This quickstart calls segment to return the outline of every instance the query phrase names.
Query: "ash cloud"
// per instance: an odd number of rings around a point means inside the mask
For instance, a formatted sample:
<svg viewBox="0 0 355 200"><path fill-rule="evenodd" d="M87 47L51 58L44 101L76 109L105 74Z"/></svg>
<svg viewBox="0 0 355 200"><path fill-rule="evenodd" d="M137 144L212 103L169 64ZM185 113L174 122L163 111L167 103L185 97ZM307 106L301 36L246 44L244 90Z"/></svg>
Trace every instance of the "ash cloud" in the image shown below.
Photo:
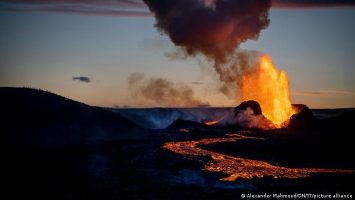
<svg viewBox="0 0 355 200"><path fill-rule="evenodd" d="M262 30L268 27L269 23L268 12L271 6L271 0L204 0L143 0L154 14L156 21L156 26L159 31L168 35L173 43L181 49L183 54L179 51L176 57L185 58L180 55L190 56L203 55L212 63L221 83L220 90L227 98L236 98L236 89L240 86L238 81L246 69L254 65L255 59L258 53L254 52L238 50L240 44L248 40L256 40Z"/></svg>
<svg viewBox="0 0 355 200"><path fill-rule="evenodd" d="M211 1L193 0L143 0L154 14L156 19L156 27L163 33L167 34L175 45L184 49L186 54L193 56L200 53L218 62L225 62L228 56L232 54L237 47L243 42L250 39L257 39L261 30L266 28L269 24L268 11L271 6L271 0L220 0Z"/></svg>
<svg viewBox="0 0 355 200"><path fill-rule="evenodd" d="M163 107L195 107L201 105L208 105L210 104L199 99L194 96L194 92L192 88L185 84L179 83L175 83L171 81L161 78L147 78L144 74L138 73L134 73L129 76L127 81L128 85L128 90L132 99L136 105L146 107L158 106Z"/></svg>
<svg viewBox="0 0 355 200"><path fill-rule="evenodd" d="M231 99L235 99L237 97L237 93L238 89L242 86L242 76L246 73L253 73L253 70L255 70L259 64L259 58L261 57L262 53L255 51L242 50L238 50L228 57L228 61L223 63L217 62L214 63L214 68L216 72L221 83L221 85L218 90L223 93L227 97Z"/></svg>
<svg viewBox="0 0 355 200"><path fill-rule="evenodd" d="M77 81L86 83L90 83L91 82L91 78L84 76L79 76L75 77L72 77L73 82L74 81Z"/></svg>

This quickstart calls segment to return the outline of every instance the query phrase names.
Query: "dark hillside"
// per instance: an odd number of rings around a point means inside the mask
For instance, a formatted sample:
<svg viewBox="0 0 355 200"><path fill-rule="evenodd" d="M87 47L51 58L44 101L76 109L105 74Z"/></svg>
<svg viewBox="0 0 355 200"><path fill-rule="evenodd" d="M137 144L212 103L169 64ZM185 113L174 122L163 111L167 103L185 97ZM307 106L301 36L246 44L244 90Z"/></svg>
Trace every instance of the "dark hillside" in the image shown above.
<svg viewBox="0 0 355 200"><path fill-rule="evenodd" d="M1 126L2 131L2 135L5 139L6 143L14 147L19 145L42 146L59 146L67 144L81 144L90 143L101 140L105 140L125 138L133 138L135 134L143 133L144 130L132 122L116 113L96 107L89 106L52 93L40 90L25 88L0 88L0 94L1 98L0 103L3 126Z"/></svg>

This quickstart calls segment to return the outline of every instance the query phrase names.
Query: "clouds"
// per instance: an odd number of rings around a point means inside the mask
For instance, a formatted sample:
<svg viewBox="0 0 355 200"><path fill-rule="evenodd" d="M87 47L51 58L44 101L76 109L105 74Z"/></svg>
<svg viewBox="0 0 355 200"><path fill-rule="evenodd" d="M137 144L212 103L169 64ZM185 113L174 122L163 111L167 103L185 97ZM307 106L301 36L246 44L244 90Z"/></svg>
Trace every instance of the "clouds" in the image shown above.
<svg viewBox="0 0 355 200"><path fill-rule="evenodd" d="M297 91L292 93L293 96L299 96L316 97L329 96L338 95L355 96L355 93L350 91L338 90L322 90L318 91Z"/></svg>
<svg viewBox="0 0 355 200"><path fill-rule="evenodd" d="M142 0L0 0L0 11L19 11L24 12L37 11L56 12L76 14L89 15L119 16L152 16L147 7ZM289 9L289 8L296 9L311 8L334 7L355 7L355 0L272 0L272 8ZM208 6L212 6L219 0L204 0L203 2ZM191 4L195 2L199 0L191 0Z"/></svg>
<svg viewBox="0 0 355 200"><path fill-rule="evenodd" d="M273 0L272 3L272 7L277 8L293 8L297 9L306 8L313 8L332 7L355 7L355 0Z"/></svg>
<svg viewBox="0 0 355 200"><path fill-rule="evenodd" d="M91 82L91 78L84 76L80 76L76 77L72 77L73 82L74 81L77 81L86 83L90 83Z"/></svg>
<svg viewBox="0 0 355 200"><path fill-rule="evenodd" d="M0 11L38 11L57 12L77 14L90 15L119 16L147 16L151 15L143 2L139 0L0 0Z"/></svg>
<svg viewBox="0 0 355 200"><path fill-rule="evenodd" d="M197 85L204 84L202 82L198 81L194 81L192 82L190 83L192 84Z"/></svg>

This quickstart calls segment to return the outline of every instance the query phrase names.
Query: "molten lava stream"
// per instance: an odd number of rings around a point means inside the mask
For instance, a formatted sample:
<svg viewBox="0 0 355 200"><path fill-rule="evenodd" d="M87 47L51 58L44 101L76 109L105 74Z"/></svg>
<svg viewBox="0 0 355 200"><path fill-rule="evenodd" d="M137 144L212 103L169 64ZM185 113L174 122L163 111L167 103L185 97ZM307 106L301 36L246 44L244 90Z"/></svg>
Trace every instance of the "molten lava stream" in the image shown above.
<svg viewBox="0 0 355 200"><path fill-rule="evenodd" d="M273 165L265 161L241 158L227 155L200 148L199 146L223 142L235 142L239 140L248 139L263 140L263 138L245 136L238 134L229 134L227 137L202 139L198 141L191 141L169 142L165 143L163 147L164 148L179 154L191 156L207 156L211 158L211 161L204 163L204 169L209 171L226 173L227 177L220 179L223 181L234 181L239 178L250 179L258 177L270 176L274 178L298 178L307 177L314 173L355 173L351 170L332 169L310 168L290 168Z"/></svg>
<svg viewBox="0 0 355 200"><path fill-rule="evenodd" d="M214 125L218 124L218 121L208 121L204 123L206 124L205 125L211 126Z"/></svg>
<svg viewBox="0 0 355 200"><path fill-rule="evenodd" d="M281 127L283 123L287 121L294 113L291 103L289 87L289 83L287 75L284 71L280 71L273 65L272 60L268 55L264 55L259 59L258 65L248 70L242 77L241 96L241 101L252 100L258 101L260 105L263 112L264 116L273 122L276 127Z"/></svg>

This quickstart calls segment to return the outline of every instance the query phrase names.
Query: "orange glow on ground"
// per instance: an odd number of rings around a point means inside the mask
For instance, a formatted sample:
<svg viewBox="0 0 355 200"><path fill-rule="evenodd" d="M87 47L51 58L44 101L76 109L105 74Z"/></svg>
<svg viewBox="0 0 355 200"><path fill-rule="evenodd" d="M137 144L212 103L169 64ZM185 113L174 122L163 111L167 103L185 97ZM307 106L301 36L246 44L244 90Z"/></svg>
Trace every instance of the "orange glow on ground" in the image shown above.
<svg viewBox="0 0 355 200"><path fill-rule="evenodd" d="M291 103L288 78L285 71L280 71L273 65L272 60L269 56L265 55L260 58L259 64L255 70L255 68L246 73L242 78L241 97L241 101L253 100L257 101L260 105L263 113L265 117L272 121L277 127L281 127L282 123L286 121L294 114Z"/></svg>
<svg viewBox="0 0 355 200"><path fill-rule="evenodd" d="M205 122L205 125L211 126L216 124L219 122L217 121L207 121L209 122Z"/></svg>
<svg viewBox="0 0 355 200"><path fill-rule="evenodd" d="M259 178L267 176L275 178L298 178L307 177L314 173L355 173L351 170L332 169L310 168L292 168L276 166L264 161L235 157L200 148L200 146L216 143L225 142L235 142L239 140L248 139L263 140L263 138L245 136L238 134L230 134L226 136L228 137L203 139L196 141L191 141L169 142L164 144L163 148L167 149L176 153L193 157L196 156L206 156L211 158L211 161L204 163L204 169L213 172L221 172L226 174L226 176L220 180L225 181L234 181L239 178L250 179L257 177Z"/></svg>

